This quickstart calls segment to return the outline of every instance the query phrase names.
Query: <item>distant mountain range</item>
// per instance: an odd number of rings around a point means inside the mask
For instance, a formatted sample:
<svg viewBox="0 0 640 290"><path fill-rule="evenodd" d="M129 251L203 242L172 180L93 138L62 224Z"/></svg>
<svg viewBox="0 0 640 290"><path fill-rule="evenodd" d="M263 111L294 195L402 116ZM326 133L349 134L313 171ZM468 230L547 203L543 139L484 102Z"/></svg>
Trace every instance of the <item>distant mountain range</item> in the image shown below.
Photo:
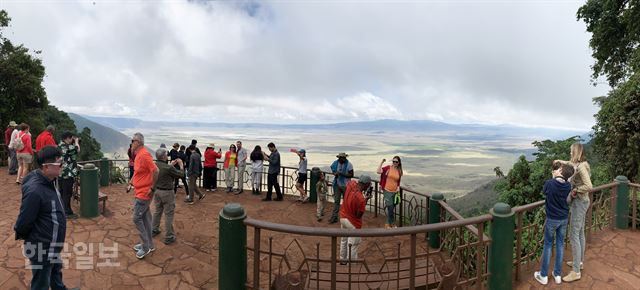
<svg viewBox="0 0 640 290"><path fill-rule="evenodd" d="M534 128L503 125L459 124L454 124L425 120L413 120L409 121L397 120L382 120L338 123L316 124L276 124L242 123L238 124L228 123L189 122L179 121L147 121L131 118L107 117L81 116L87 119L104 126L120 131L135 128L180 127L203 128L252 128L257 129L262 128L305 129L351 131L358 131L370 133L383 132L424 132L440 134L445 134L451 137L463 139L470 137L474 139L489 139L498 136L531 137L532 141L542 139L563 139L578 135L589 141L589 133L582 131L545 128Z"/></svg>
<svg viewBox="0 0 640 290"><path fill-rule="evenodd" d="M78 130L81 131L85 127L90 129L94 138L101 144L101 151L108 154L116 152L127 151L131 138L107 125L103 125L93 121L83 116L72 113L67 113L74 122Z"/></svg>

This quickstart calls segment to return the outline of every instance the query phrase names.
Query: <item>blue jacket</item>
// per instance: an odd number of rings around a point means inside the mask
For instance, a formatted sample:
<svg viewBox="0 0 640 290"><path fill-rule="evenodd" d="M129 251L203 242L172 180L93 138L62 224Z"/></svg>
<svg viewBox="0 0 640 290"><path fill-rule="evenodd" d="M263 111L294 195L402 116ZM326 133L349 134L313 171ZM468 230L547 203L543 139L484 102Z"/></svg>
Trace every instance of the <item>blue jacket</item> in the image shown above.
<svg viewBox="0 0 640 290"><path fill-rule="evenodd" d="M42 249L47 253L59 253L62 249L65 239L66 229L66 216L60 198L52 181L42 174L42 170L35 170L30 173L24 178L22 188L22 200L19 214L14 227L17 239L24 239L26 244L42 245Z"/></svg>
<svg viewBox="0 0 640 290"><path fill-rule="evenodd" d="M563 182L555 178L553 178L546 181L543 187L543 192L546 198L545 206L547 218L554 220L564 220L568 219L569 207L567 202L567 198L572 188L571 184L567 181Z"/></svg>

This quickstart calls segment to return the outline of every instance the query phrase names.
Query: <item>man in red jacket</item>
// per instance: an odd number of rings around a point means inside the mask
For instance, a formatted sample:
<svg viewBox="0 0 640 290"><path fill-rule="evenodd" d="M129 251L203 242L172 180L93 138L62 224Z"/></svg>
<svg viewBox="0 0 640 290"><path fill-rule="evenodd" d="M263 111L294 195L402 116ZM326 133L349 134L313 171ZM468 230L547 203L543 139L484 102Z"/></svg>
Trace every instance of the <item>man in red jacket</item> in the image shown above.
<svg viewBox="0 0 640 290"><path fill-rule="evenodd" d="M50 126L47 126L46 130L39 134L37 138L36 139L36 153L46 146L52 146L57 147L57 144L54 139L53 134L56 128L52 125L48 125Z"/></svg>
<svg viewBox="0 0 640 290"><path fill-rule="evenodd" d="M362 219L367 201L371 198L371 191L369 191L371 183L370 175L362 174L358 180L350 180L347 184L342 205L340 209L340 216L341 228L352 229L358 229L362 228ZM344 266L348 261L358 259L358 247L361 241L361 237L342 237L340 244L340 263Z"/></svg>

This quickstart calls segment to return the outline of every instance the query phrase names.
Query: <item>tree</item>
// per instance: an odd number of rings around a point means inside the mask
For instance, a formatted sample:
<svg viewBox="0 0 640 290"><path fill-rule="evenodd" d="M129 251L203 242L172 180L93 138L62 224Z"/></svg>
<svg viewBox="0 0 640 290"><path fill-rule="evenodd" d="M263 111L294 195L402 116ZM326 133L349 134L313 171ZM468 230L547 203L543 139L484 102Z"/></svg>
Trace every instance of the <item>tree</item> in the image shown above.
<svg viewBox="0 0 640 290"><path fill-rule="evenodd" d="M592 67L594 80L601 76L605 76L613 89L640 70L640 1L636 0L588 0L577 12L577 18L584 21L587 26L587 31L591 33L592 37L589 43L595 63Z"/></svg>
<svg viewBox="0 0 640 290"><path fill-rule="evenodd" d="M528 161L524 155L520 156L518 160L513 167L508 173L505 179L501 180L496 184L495 189L499 194L499 200L513 206L523 205L535 202L541 200L543 197L541 193L544 182L551 177L552 166L553 160L559 159L568 160L570 156L570 145L581 140L578 135L564 140L553 141L549 140L539 141L534 141L532 144L539 150L533 154L536 158L534 161Z"/></svg>
<svg viewBox="0 0 640 290"><path fill-rule="evenodd" d="M601 160L600 168L594 168L600 177L605 176L625 175L632 180L638 180L640 157L640 52L640 0L590 0L579 9L576 17L586 23L588 32L592 33L590 44L595 63L592 67L593 71L593 80L600 76L605 76L612 89L607 96L594 98L594 102L601 107L596 116L596 123L594 127L594 152Z"/></svg>
<svg viewBox="0 0 640 290"><path fill-rule="evenodd" d="M103 157L100 144L91 136L91 131L89 128L85 127L79 135L81 144L80 145L81 151L80 149L79 159L83 161L93 160L97 160Z"/></svg>

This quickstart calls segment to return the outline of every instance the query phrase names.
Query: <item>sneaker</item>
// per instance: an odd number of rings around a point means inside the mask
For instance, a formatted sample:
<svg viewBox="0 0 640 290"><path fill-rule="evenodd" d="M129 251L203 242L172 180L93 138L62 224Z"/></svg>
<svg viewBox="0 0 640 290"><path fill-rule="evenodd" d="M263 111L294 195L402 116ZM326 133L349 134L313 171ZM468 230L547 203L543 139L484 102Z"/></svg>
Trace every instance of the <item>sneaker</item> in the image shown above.
<svg viewBox="0 0 640 290"><path fill-rule="evenodd" d="M563 281L566 282L572 282L581 279L581 273L577 273L573 271L571 271L568 275L562 278Z"/></svg>
<svg viewBox="0 0 640 290"><path fill-rule="evenodd" d="M187 204L191 205L195 204L195 201L194 200L190 200L186 202L188 203Z"/></svg>
<svg viewBox="0 0 640 290"><path fill-rule="evenodd" d="M203 194L199 196L199 200L201 200L205 198L206 194L204 192Z"/></svg>
<svg viewBox="0 0 640 290"><path fill-rule="evenodd" d="M554 280L556 284L561 284L562 282L562 277L560 276L555 276L554 274Z"/></svg>
<svg viewBox="0 0 640 290"><path fill-rule="evenodd" d="M349 263L347 261L343 260L341 260L340 263L340 265L346 265Z"/></svg>
<svg viewBox="0 0 640 290"><path fill-rule="evenodd" d="M211 192L217 192L217 188L213 188L212 190L211 188Z"/></svg>
<svg viewBox="0 0 640 290"><path fill-rule="evenodd" d="M308 196L307 196L303 198L301 202L303 203L307 203L310 197Z"/></svg>
<svg viewBox="0 0 640 290"><path fill-rule="evenodd" d="M158 229L153 229L152 232L152 236L154 236L154 237L161 233L162 232Z"/></svg>
<svg viewBox="0 0 640 290"><path fill-rule="evenodd" d="M142 244L137 244L133 246L133 250L137 252L138 251L142 250ZM155 247L153 248L150 249L151 252L155 251Z"/></svg>
<svg viewBox="0 0 640 290"><path fill-rule="evenodd" d="M268 198L263 198L262 201L272 201L272 199Z"/></svg>
<svg viewBox="0 0 640 290"><path fill-rule="evenodd" d="M143 258L151 252L151 249L149 249L145 251L142 249L140 249L140 250L136 252L136 258L141 259Z"/></svg>
<svg viewBox="0 0 640 290"><path fill-rule="evenodd" d="M188 195L187 198L184 199L185 204L186 203L188 203L192 202L192 200Z"/></svg>
<svg viewBox="0 0 640 290"><path fill-rule="evenodd" d="M235 195L239 195L242 194L242 191L237 191L233 194Z"/></svg>
<svg viewBox="0 0 640 290"><path fill-rule="evenodd" d="M534 271L534 277L539 283L543 285L547 285L548 281L548 277L545 277L541 276L540 272L536 271L535 273Z"/></svg>
<svg viewBox="0 0 640 290"><path fill-rule="evenodd" d="M174 243L176 240L176 238L174 237L170 238L165 238L163 242L166 246L167 245Z"/></svg>
<svg viewBox="0 0 640 290"><path fill-rule="evenodd" d="M572 261L568 261L566 264L570 267L573 267L573 263ZM584 268L583 262L581 262L580 265L580 269L583 270Z"/></svg>

